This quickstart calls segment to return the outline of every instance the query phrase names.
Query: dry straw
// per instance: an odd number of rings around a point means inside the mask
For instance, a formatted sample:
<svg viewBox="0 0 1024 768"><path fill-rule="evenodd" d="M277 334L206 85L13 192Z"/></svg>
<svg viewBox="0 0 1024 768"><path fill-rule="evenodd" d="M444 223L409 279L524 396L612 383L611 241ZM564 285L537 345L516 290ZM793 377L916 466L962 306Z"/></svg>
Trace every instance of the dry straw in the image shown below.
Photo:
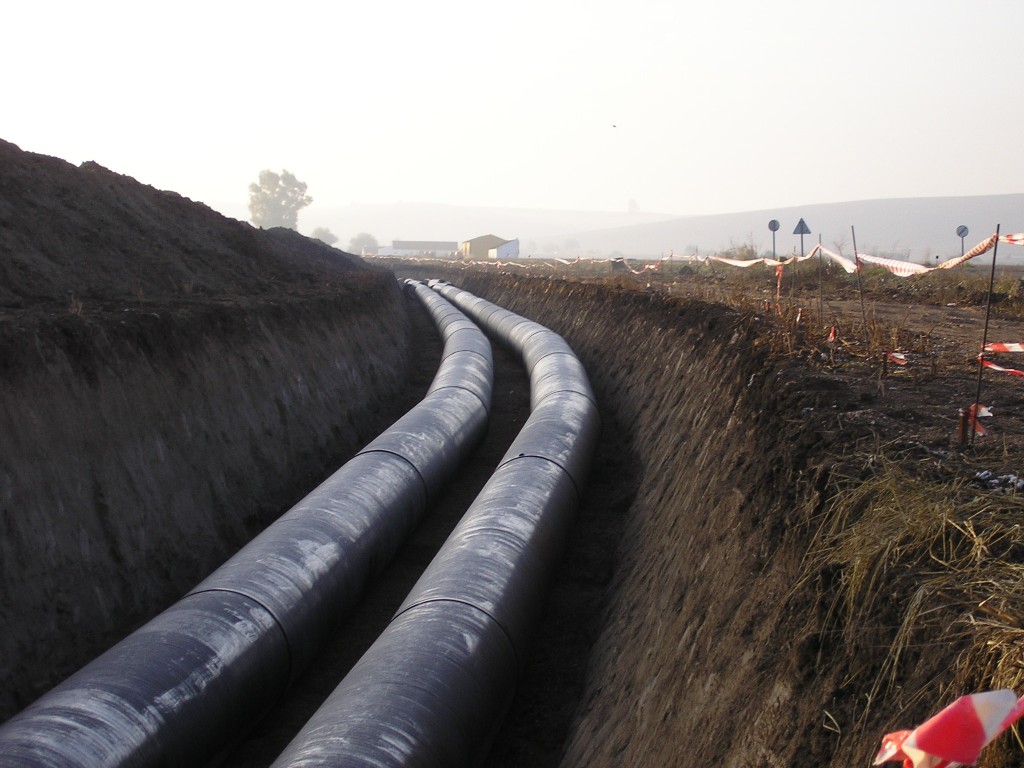
<svg viewBox="0 0 1024 768"><path fill-rule="evenodd" d="M841 637L849 658L856 658L865 643L888 643L886 654L873 679L858 681L867 687L868 706L861 714L861 723L868 716L871 702L895 696L903 707L935 702L983 688L1011 688L1020 691L1024 685L1024 519L1024 497L999 494L961 482L939 482L913 477L901 463L872 455L869 478L838 478L807 563L808 575L835 568L840 573L825 628ZM929 668L927 658L949 658L953 649L954 662L939 669ZM851 678L861 673L854 667Z"/></svg>

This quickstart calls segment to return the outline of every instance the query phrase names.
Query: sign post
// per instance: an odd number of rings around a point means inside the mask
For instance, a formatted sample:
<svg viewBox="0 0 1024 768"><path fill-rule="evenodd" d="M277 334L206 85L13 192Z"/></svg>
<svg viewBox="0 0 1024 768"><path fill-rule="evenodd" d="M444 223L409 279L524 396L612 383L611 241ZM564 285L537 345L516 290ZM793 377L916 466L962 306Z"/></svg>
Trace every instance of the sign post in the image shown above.
<svg viewBox="0 0 1024 768"><path fill-rule="evenodd" d="M964 225L959 225L956 230L956 234L961 240L961 257L963 257L965 252L964 247L964 239L969 233L968 227Z"/></svg>
<svg viewBox="0 0 1024 768"><path fill-rule="evenodd" d="M773 251L773 260L777 260L776 249L776 233L779 229L780 225L778 221L773 219L768 222L768 227L772 233Z"/></svg>
<svg viewBox="0 0 1024 768"><path fill-rule="evenodd" d="M793 234L798 234L800 237L800 248L801 262L805 256L804 241L804 234L811 234L811 231L805 222L803 218L800 218L798 223L793 232ZM791 294L795 292L796 278L796 272L794 268L793 290L791 290Z"/></svg>
<svg viewBox="0 0 1024 768"><path fill-rule="evenodd" d="M801 253L802 258L804 255L804 243L803 236L807 234L811 234L811 231L802 217L799 221L793 232L795 234L800 235Z"/></svg>

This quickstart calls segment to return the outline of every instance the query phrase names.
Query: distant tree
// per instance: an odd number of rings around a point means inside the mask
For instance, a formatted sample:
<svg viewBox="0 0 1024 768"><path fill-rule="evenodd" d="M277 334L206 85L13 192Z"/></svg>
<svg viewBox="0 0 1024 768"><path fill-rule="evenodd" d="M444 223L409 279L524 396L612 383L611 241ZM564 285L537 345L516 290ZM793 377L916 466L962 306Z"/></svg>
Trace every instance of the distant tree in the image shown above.
<svg viewBox="0 0 1024 768"><path fill-rule="evenodd" d="M362 232L351 238L349 245L349 252L361 255L365 253L372 254L376 254L378 247L378 243L375 237L368 233Z"/></svg>
<svg viewBox="0 0 1024 768"><path fill-rule="evenodd" d="M636 199L630 198L628 202L627 209L629 214L636 215L639 211L639 205Z"/></svg>
<svg viewBox="0 0 1024 768"><path fill-rule="evenodd" d="M339 238L330 231L329 228L323 227L317 227L311 232L311 237L319 240L328 245L332 245L338 242Z"/></svg>
<svg viewBox="0 0 1024 768"><path fill-rule="evenodd" d="M249 189L250 194L249 207L252 222L261 228L284 227L296 230L298 211L312 203L312 198L306 194L307 185L285 169L280 175L269 170L262 170L259 175L259 182L250 184Z"/></svg>

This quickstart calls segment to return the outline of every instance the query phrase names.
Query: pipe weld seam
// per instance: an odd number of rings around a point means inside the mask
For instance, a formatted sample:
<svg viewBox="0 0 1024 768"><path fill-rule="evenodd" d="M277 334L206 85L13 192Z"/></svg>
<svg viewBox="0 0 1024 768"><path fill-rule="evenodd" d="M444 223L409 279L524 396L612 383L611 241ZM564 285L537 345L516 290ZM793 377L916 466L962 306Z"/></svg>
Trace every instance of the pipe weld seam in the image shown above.
<svg viewBox="0 0 1024 768"><path fill-rule="evenodd" d="M456 354L472 354L482 359L490 365L492 364L492 359L490 359L485 355L475 350L467 349L455 349L450 352L443 354L441 360L444 361ZM480 336L483 336L482 331Z"/></svg>
<svg viewBox="0 0 1024 768"><path fill-rule="evenodd" d="M450 384L430 390L429 394L431 394L448 389L456 389L465 391L475 396L477 400L481 403L485 412L487 411L488 405L478 393L467 387L456 384Z"/></svg>
<svg viewBox="0 0 1024 768"><path fill-rule="evenodd" d="M537 459L548 462L562 471L572 483L577 503L581 496L579 487L576 480L564 465L547 456L534 453L521 453L504 462L497 467L496 472L501 469L510 465L518 460L528 458Z"/></svg>
<svg viewBox="0 0 1024 768"><path fill-rule="evenodd" d="M448 603L465 606L482 614L499 629L509 647L516 662L516 668L521 669L522 660L510 633L500 621L488 611L475 603L467 600L453 597L437 597L420 600L407 606L393 616L389 623L389 627L400 616L419 606L438 603Z"/></svg>
<svg viewBox="0 0 1024 768"><path fill-rule="evenodd" d="M570 388L572 386L567 384L565 388L553 390L544 394L534 405L534 407L538 406L550 397L557 394L575 394L585 398L598 410L598 416L600 415L599 411L599 407L597 403L589 393Z"/></svg>
<svg viewBox="0 0 1024 768"><path fill-rule="evenodd" d="M430 499L430 493L424 477L419 468L407 457L397 452L379 448L365 449L355 455L367 455L375 453L387 454L401 459L411 467L420 481L422 487L424 500Z"/></svg>
<svg viewBox="0 0 1024 768"><path fill-rule="evenodd" d="M196 595L214 592L233 594L237 595L251 602L268 613L278 628L284 640L287 658L285 679L290 685L293 666L293 656L292 645L282 622L272 609L256 598L249 594L238 590L221 587L206 588L188 593L183 600Z"/></svg>

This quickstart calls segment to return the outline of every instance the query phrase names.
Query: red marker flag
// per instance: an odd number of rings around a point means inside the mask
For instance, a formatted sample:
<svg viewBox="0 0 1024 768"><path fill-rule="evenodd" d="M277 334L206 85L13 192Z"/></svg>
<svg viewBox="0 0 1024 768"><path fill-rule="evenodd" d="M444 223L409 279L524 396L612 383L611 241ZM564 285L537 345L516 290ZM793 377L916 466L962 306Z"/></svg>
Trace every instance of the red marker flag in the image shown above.
<svg viewBox="0 0 1024 768"><path fill-rule="evenodd" d="M980 435L986 435L986 428L977 420L980 418L993 416L991 409L983 405L975 403L970 406L968 410L968 421L972 426L976 433Z"/></svg>

